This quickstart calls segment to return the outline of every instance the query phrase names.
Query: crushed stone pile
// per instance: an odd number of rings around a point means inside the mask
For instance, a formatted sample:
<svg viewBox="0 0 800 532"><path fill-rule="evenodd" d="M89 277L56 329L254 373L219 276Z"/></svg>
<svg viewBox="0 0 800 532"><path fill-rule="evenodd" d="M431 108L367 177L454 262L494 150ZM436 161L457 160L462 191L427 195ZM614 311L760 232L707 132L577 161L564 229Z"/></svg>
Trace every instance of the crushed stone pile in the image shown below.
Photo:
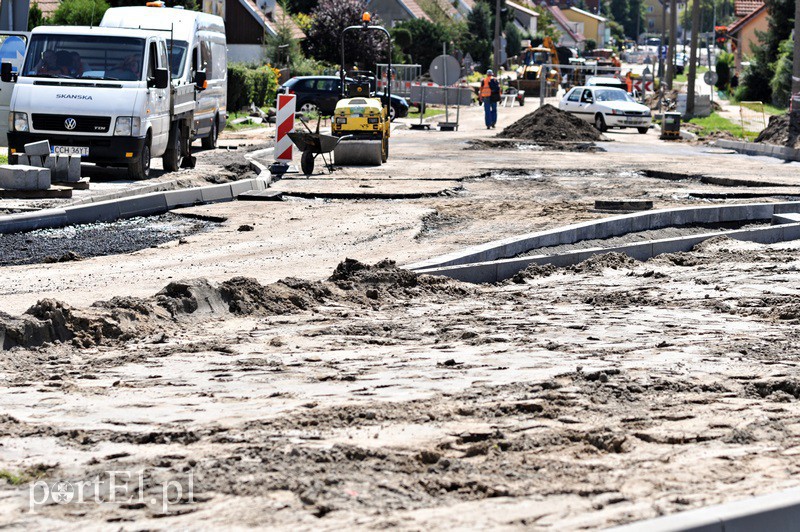
<svg viewBox="0 0 800 532"><path fill-rule="evenodd" d="M590 142L607 140L601 133L588 123L551 105L547 104L517 121L503 130L497 137L523 139L529 139L541 144L564 142Z"/></svg>
<svg viewBox="0 0 800 532"><path fill-rule="evenodd" d="M145 298L123 296L94 303L90 308L78 309L53 299L42 299L20 316L13 316L0 312L0 349L28 348L56 342L70 343L79 349L129 341L173 327L181 327L182 320L218 315L260 316L283 315L313 310L319 306L329 304L347 305L356 308L374 308L382 304L432 294L443 296L462 297L476 288L447 278L421 275L398 267L394 261L384 260L374 265L368 265L351 258L340 263L327 281L311 281L289 277L265 286L248 277L236 277L216 285L203 278L171 282L154 296Z"/></svg>
<svg viewBox="0 0 800 532"><path fill-rule="evenodd" d="M788 114L771 116L768 125L758 136L754 141L758 143L767 143L775 145L786 146L796 149L800 149L800 131L790 131L790 120Z"/></svg>

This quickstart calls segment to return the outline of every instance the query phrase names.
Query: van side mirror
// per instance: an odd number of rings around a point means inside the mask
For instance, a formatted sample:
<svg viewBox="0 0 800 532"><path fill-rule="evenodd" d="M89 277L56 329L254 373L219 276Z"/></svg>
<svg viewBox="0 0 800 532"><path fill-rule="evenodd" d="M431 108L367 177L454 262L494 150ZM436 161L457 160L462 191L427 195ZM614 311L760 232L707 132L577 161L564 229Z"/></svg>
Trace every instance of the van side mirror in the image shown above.
<svg viewBox="0 0 800 532"><path fill-rule="evenodd" d="M13 82L12 75L12 66L10 62L3 62L0 68L0 79L4 82Z"/></svg>
<svg viewBox="0 0 800 532"><path fill-rule="evenodd" d="M207 87L207 74L205 70L198 70L195 74L195 78L194 80L197 90L205 90Z"/></svg>
<svg viewBox="0 0 800 532"><path fill-rule="evenodd" d="M164 68L155 68L155 78L154 82L155 88L160 89L164 89L168 87L170 82L169 77L169 73L168 69Z"/></svg>

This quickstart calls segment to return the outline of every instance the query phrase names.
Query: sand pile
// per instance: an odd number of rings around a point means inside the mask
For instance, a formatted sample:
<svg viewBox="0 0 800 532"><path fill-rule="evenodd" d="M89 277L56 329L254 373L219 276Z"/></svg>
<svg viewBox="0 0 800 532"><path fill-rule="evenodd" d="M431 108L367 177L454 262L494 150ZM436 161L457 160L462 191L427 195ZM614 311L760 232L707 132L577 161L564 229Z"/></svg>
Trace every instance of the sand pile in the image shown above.
<svg viewBox="0 0 800 532"><path fill-rule="evenodd" d="M771 116L768 125L758 136L754 141L758 143L767 143L771 144L791 147L796 149L800 149L800 131L790 131L789 114L779 115Z"/></svg>
<svg viewBox="0 0 800 532"><path fill-rule="evenodd" d="M589 142L606 140L604 136L590 124L572 115L547 104L522 118L502 131L497 137L524 139L529 139L541 144L564 142Z"/></svg>
<svg viewBox="0 0 800 532"><path fill-rule="evenodd" d="M310 310L328 303L364 308L374 307L389 302L433 293L461 298L473 288L447 278L420 275L398 267L394 261L385 260L371 266L352 259L347 259L338 265L329 280L320 282L288 278L264 286L252 278L236 277L217 285L201 278L171 282L154 296L147 298L119 297L96 303L86 309L77 309L53 299L41 300L18 318L0 312L0 349L38 346L45 343L70 342L78 348L129 341L172 326L180 328L184 320L206 319L208 315L266 316L290 314Z"/></svg>

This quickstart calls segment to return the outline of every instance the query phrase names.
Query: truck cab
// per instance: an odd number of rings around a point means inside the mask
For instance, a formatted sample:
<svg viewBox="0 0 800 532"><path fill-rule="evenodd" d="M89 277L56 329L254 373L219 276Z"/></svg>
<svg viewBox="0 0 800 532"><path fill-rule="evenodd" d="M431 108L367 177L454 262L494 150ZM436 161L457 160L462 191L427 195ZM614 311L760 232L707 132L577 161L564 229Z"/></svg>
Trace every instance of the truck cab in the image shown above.
<svg viewBox="0 0 800 532"><path fill-rule="evenodd" d="M159 1L153 1L144 6L116 7L107 9L99 26L109 28L143 28L154 34L161 34L168 42L173 87L191 87L196 101L191 132L191 139L202 139L203 148L216 148L218 133L224 129L227 118L227 52L224 20L219 16L184 9L178 6L169 8ZM203 83L198 83L198 75L202 76Z"/></svg>
<svg viewBox="0 0 800 532"><path fill-rule="evenodd" d="M22 67L16 74L3 64L2 80L17 79L9 110L9 153L23 152L25 143L48 139L54 153L80 155L84 161L105 165L127 167L130 178L141 179L149 175L151 158L161 156L168 152L172 115L168 49L166 40L163 36L142 30L92 27L70 27L47 26L33 29Z"/></svg>

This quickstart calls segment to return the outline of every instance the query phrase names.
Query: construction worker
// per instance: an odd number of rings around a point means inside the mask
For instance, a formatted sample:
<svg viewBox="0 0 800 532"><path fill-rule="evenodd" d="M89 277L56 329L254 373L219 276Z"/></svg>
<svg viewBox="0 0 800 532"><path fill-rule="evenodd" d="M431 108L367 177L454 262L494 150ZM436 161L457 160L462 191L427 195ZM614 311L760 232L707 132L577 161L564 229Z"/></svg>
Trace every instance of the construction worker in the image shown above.
<svg viewBox="0 0 800 532"><path fill-rule="evenodd" d="M611 59L611 60L613 67L617 68L621 68L621 62L614 52L613 54L612 52Z"/></svg>
<svg viewBox="0 0 800 532"><path fill-rule="evenodd" d="M501 91L499 82L494 77L493 71L489 68L481 85L480 98L485 110L485 122L487 129L494 128L497 120L497 104L501 98Z"/></svg>
<svg viewBox="0 0 800 532"><path fill-rule="evenodd" d="M625 77L625 81L628 93L632 93L633 91L633 84L632 73L630 70L626 73Z"/></svg>

